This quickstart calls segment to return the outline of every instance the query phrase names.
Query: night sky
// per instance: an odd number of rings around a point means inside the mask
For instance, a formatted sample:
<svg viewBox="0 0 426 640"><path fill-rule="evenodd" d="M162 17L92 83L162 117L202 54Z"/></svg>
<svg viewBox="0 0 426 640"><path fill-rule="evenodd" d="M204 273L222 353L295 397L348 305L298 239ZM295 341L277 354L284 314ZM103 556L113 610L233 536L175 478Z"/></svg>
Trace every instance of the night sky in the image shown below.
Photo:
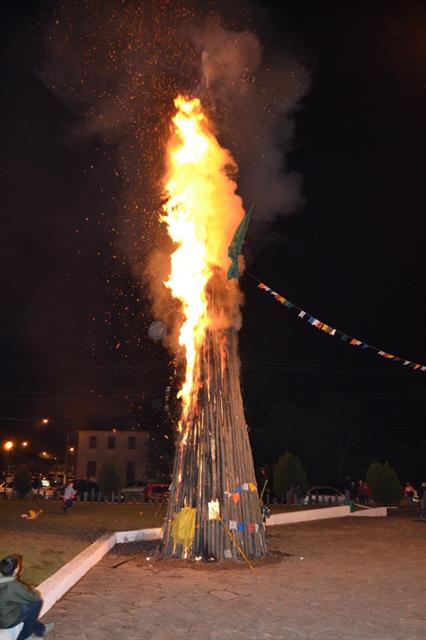
<svg viewBox="0 0 426 640"><path fill-rule="evenodd" d="M245 245L248 271L306 311L342 331L397 356L425 364L425 201L424 178L425 9L422 2L318 2L305 2L219 3L199 3L205 13L215 6L229 30L254 29L263 49L264 65L281 57L295 65L297 82L287 90L299 92L287 114L281 142L277 125L275 130L286 171L282 182L290 187L289 174L302 176L296 196L273 213L265 213L269 187L257 190L254 220ZM74 61L78 44L50 46L48 38L58 5L52 2L2 2L2 210L0 270L2 276L1 353L1 416L30 421L1 420L1 438L30 434L37 420L46 415L67 428L95 424L149 424L164 401L165 389L173 372L170 354L146 335L153 318L147 282L141 281L139 265L161 236L152 220L133 214L129 238L123 230L123 203L135 198L130 181L138 174L148 183L156 163L144 146L145 158L136 160L130 145L124 146L111 135L75 135L82 122L82 104L52 89L52 78L68 57ZM248 422L260 443L273 405L282 401L303 404L339 399L369 403L362 438L372 446L355 471L374 458L394 464L399 472L421 481L426 453L425 416L425 373L410 370L319 332L257 288L254 280L245 274L241 282L246 300L240 337L243 394ZM248 141L245 156L226 118L222 142L229 142L241 168L242 195L251 196L248 175L257 162ZM163 98L180 83L177 73L157 90ZM161 123L152 126L150 144L161 149ZM129 154L121 163L128 171L117 171L115 156ZM257 462L272 462L271 457L255 451ZM97 2L80 3L93 15ZM247 100L245 111L256 111L256 102ZM155 189L145 198L155 206ZM132 252L122 250L132 236ZM164 2L161 13L167 14L169 3Z"/></svg>

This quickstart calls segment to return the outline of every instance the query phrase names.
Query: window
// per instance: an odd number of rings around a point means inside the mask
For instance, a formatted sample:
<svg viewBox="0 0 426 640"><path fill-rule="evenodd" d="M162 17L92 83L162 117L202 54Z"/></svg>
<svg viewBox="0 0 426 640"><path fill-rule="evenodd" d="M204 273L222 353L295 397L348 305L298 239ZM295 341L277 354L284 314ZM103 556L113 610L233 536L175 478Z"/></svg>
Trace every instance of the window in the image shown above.
<svg viewBox="0 0 426 640"><path fill-rule="evenodd" d="M129 436L128 439L128 449L136 449L136 437L134 436Z"/></svg>
<svg viewBox="0 0 426 640"><path fill-rule="evenodd" d="M88 461L87 463L86 476L89 478L96 478L97 470L97 465L96 461Z"/></svg>
<svg viewBox="0 0 426 640"><path fill-rule="evenodd" d="M115 443L116 439L115 436L108 436L107 441L107 449L115 449Z"/></svg>
<svg viewBox="0 0 426 640"><path fill-rule="evenodd" d="M131 461L127 463L126 476L126 482L129 486L129 484L133 484L135 481L135 462Z"/></svg>
<svg viewBox="0 0 426 640"><path fill-rule="evenodd" d="M90 436L89 439L89 448L92 449L96 449L97 447L97 436Z"/></svg>

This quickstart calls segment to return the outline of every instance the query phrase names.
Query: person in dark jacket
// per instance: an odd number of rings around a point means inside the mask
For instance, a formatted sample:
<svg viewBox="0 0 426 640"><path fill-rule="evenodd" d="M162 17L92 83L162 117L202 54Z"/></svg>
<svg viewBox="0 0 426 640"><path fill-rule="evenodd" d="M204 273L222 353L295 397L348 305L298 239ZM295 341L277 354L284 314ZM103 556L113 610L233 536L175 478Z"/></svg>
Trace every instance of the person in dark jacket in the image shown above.
<svg viewBox="0 0 426 640"><path fill-rule="evenodd" d="M31 638L43 637L53 629L54 624L43 625L38 619L43 603L39 593L29 587L19 579L19 575L22 569L22 556L10 555L0 561L0 629L4 629L14 627L22 622L23 626L16 640L24 640Z"/></svg>

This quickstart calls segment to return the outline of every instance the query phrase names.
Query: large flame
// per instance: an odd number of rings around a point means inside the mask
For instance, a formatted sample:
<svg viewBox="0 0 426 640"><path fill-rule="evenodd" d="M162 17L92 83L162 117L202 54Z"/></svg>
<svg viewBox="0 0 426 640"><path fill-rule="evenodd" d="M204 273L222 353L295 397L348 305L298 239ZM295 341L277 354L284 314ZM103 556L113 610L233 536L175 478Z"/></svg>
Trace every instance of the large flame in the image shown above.
<svg viewBox="0 0 426 640"><path fill-rule="evenodd" d="M177 246L171 257L171 274L165 284L182 304L184 320L180 330L179 341L185 352L186 370L184 382L179 395L183 402L182 419L188 414L191 398L197 382L196 358L207 329L213 323L209 313L206 291L207 284L214 271L220 268L224 273L229 265L227 250L235 230L244 215L241 198L236 194L237 184L230 176L231 171L235 176L236 165L229 151L221 147L214 134L212 124L203 112L200 100L196 98L190 100L178 95L175 101L176 113L172 119L173 127L167 147L167 170L164 187L167 200L163 207L164 213L161 218L167 225L169 234Z"/></svg>

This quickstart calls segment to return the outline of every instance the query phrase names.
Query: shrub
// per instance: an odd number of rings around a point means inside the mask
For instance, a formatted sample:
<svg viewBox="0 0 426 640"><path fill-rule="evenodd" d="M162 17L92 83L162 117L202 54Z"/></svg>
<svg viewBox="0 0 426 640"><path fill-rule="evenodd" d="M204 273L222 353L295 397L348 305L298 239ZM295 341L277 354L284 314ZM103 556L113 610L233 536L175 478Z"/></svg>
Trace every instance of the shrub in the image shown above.
<svg viewBox="0 0 426 640"><path fill-rule="evenodd" d="M371 496L374 502L383 505L398 505L402 497L402 487L397 475L393 469L387 462L383 464L377 462L371 463L366 475L366 481L369 485L371 489Z"/></svg>
<svg viewBox="0 0 426 640"><path fill-rule="evenodd" d="M300 485L304 495L306 495L308 488L308 483L306 475L299 458L291 453L287 452L280 457L274 468L273 476L274 482L274 491L276 495L283 497L287 491L291 489L295 485Z"/></svg>
<svg viewBox="0 0 426 640"><path fill-rule="evenodd" d="M99 474L99 486L103 494L107 497L111 498L112 494L119 494L123 485L122 476L120 468L116 462L106 462L101 468Z"/></svg>
<svg viewBox="0 0 426 640"><path fill-rule="evenodd" d="M19 467L15 474L14 479L14 487L20 498L24 498L28 494L31 489L31 475L27 467L23 465L24 466Z"/></svg>

